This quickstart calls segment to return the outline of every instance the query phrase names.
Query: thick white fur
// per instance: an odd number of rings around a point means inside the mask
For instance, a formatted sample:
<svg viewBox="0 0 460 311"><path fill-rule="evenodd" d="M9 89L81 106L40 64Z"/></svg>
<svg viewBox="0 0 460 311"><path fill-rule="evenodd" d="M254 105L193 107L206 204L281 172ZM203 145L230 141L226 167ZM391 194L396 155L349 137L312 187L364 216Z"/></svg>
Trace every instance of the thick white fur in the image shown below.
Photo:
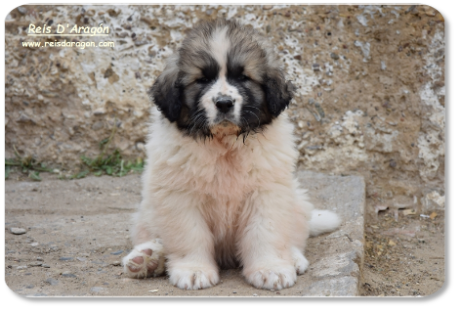
<svg viewBox="0 0 460 311"><path fill-rule="evenodd" d="M217 260L224 262L233 256L238 257L243 267L242 273L248 282L259 288L279 289L295 285L297 274L305 273L309 263L303 255L310 229L309 222L312 210L305 191L301 189L293 174L297 157L297 150L294 143L293 128L284 112L264 129L263 133L250 135L244 143L242 137L217 133L212 140L199 141L180 132L176 126L162 116L154 107L152 113L153 118L146 147L148 159L143 178L143 199L135 223L133 242L137 245L158 239L162 240L167 261L166 267L172 284L184 289L199 289L215 285L219 280ZM317 234L322 230L331 230L340 224L328 213L317 218L326 220L312 225L313 233ZM136 248L125 259L126 264L141 252L144 245ZM130 277L146 277L145 273L131 273L125 263L125 270Z"/></svg>
<svg viewBox="0 0 460 311"><path fill-rule="evenodd" d="M340 217L336 214L330 211L324 210L316 210L316 209L312 211L310 225L310 236L316 236L323 233L333 231L338 228L341 223Z"/></svg>

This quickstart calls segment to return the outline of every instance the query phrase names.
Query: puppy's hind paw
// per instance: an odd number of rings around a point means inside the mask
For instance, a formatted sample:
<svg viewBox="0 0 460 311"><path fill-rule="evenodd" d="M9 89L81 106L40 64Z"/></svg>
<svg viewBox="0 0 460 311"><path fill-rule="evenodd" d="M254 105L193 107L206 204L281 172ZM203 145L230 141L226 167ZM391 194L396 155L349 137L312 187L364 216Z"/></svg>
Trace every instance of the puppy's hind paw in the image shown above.
<svg viewBox="0 0 460 311"><path fill-rule="evenodd" d="M157 240L144 243L136 246L127 256L123 258L124 272L128 277L135 278L144 278L161 275L165 272L164 262L165 260L162 243L158 238Z"/></svg>

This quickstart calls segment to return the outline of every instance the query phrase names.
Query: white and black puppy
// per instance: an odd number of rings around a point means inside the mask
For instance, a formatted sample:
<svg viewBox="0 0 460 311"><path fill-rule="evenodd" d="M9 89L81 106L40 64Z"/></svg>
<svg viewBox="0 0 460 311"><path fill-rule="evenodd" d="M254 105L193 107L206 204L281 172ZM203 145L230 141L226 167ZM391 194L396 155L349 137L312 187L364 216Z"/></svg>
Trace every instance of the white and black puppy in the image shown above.
<svg viewBox="0 0 460 311"><path fill-rule="evenodd" d="M258 288L281 289L295 285L297 274L305 273L309 264L303 254L308 236L334 230L340 223L339 217L331 212L313 210L304 190L300 189L294 174L298 154L295 146L292 126L283 110L288 106L293 94L293 87L285 79L282 68L270 43L256 31L231 21L219 20L200 24L189 32L179 49L170 57L164 70L149 92L157 108L152 110L152 121L146 147L148 159L143 178L142 202L136 217L133 233L134 250L124 258L125 273L131 277L141 278L159 275L167 271L171 283L183 289L201 289L217 284L219 280L219 268L243 267L242 272L247 281Z"/></svg>

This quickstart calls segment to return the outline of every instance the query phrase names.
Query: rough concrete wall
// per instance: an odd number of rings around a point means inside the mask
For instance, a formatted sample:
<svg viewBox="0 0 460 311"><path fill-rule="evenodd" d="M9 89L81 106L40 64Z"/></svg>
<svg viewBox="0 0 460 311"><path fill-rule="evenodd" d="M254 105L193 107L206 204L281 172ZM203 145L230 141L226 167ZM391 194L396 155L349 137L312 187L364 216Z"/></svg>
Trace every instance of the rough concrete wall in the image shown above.
<svg viewBox="0 0 460 311"><path fill-rule="evenodd" d="M199 20L219 17L236 18L259 29L272 39L274 47L284 61L288 76L299 88L289 111L299 137L298 145L301 155L299 166L318 171L336 173L359 173L366 177L368 205L409 205L415 195L425 209L444 207L444 141L445 137L444 76L444 20L440 13L428 6L260 6L26 6L13 10L6 19L6 157L13 157L13 145L21 154L34 156L37 160L66 167L75 167L81 155L94 156L99 152L98 142L110 136L112 129L117 128L113 143L128 158L142 157L150 104L146 91L161 71L166 58L180 42L186 30ZM67 24L93 27L102 24L109 27L111 36L93 41L115 41L115 48L25 48L19 42L39 39L27 37L26 30L30 23ZM40 37L42 43L73 38ZM74 40L91 41L87 38L74 37Z"/></svg>

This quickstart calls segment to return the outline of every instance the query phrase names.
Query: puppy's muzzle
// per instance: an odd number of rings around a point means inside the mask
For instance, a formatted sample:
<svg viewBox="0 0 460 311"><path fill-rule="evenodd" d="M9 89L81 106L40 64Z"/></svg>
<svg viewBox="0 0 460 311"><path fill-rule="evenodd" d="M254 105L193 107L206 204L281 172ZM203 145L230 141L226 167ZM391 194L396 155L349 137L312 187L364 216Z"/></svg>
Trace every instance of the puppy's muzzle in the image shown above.
<svg viewBox="0 0 460 311"><path fill-rule="evenodd" d="M231 97L226 95L221 95L223 96L219 96L213 100L219 112L226 113L230 111L233 108L235 100Z"/></svg>

